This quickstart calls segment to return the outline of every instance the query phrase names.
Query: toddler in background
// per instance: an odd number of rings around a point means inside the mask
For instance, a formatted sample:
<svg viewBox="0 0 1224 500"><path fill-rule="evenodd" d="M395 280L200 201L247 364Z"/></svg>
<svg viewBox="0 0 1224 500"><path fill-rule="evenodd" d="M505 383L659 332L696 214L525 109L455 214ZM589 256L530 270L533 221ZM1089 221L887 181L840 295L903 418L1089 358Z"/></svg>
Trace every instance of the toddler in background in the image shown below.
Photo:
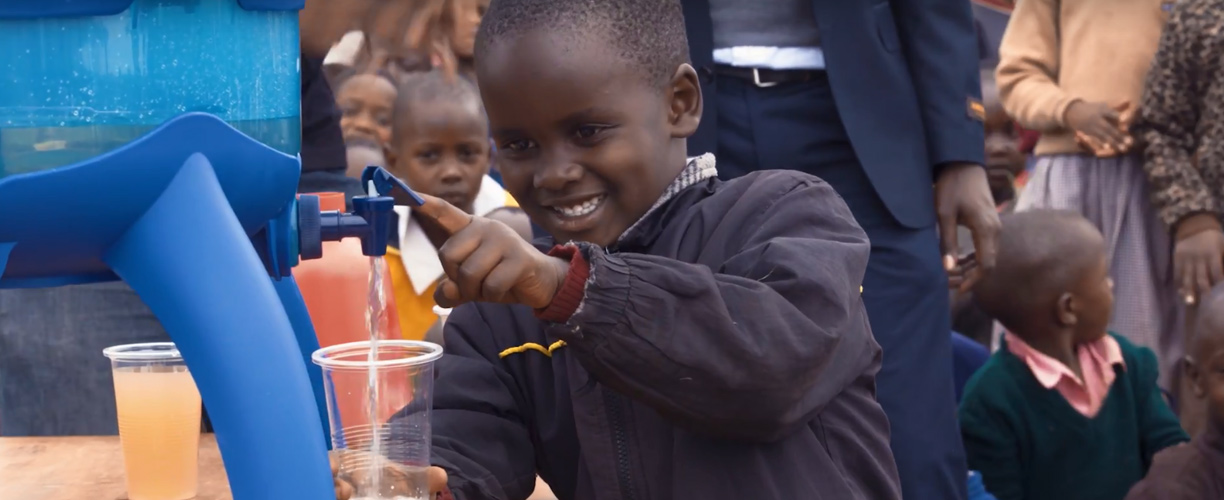
<svg viewBox="0 0 1224 500"><path fill-rule="evenodd" d="M467 213L501 221L509 225L527 240L531 239L530 223L513 198L488 176L492 155L487 120L477 91L471 82L435 71L407 74L402 79L394 105L394 123L384 152L390 172L405 181L413 190L442 199ZM410 339L422 339L435 323L434 291L444 271L437 253L448 235L433 220L415 216L407 206L397 206L392 220L394 235L388 249L388 261L403 336Z"/></svg>
<svg viewBox="0 0 1224 500"><path fill-rule="evenodd" d="M973 288L978 304L1006 328L1002 346L967 385L959 413L970 469L982 472L986 488L1000 500L1043 500L1057 498L1120 500L1144 476L1158 450L1189 440L1157 387L1158 365L1152 352L1107 331L1113 300L1104 239L1088 220L1070 211L1034 210L1004 216L996 270Z"/></svg>
<svg viewBox="0 0 1224 500"><path fill-rule="evenodd" d="M1127 500L1209 500L1224 499L1224 285L1218 285L1203 302L1195 330L1196 336L1187 359L1187 372L1194 385L1194 397L1207 400L1207 418L1204 431L1188 445L1171 448L1157 455L1147 476L1128 495Z"/></svg>

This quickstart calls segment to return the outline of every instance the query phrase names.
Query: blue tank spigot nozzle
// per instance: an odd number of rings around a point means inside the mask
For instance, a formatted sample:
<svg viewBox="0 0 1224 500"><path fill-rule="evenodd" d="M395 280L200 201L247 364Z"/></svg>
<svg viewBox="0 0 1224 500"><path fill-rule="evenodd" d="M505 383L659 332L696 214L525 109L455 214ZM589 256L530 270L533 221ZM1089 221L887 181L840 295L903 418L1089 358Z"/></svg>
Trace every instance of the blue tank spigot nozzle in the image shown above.
<svg viewBox="0 0 1224 500"><path fill-rule="evenodd" d="M362 182L369 195L352 198L353 212L345 213L336 211L320 212L318 197L303 194L298 199L294 210L286 210L286 216L295 217L296 246L281 245L282 248L297 250L301 259L307 260L321 258L323 254L322 241L338 241L352 236L361 239L363 255L372 256L386 255L386 249L391 232L390 219L397 198L410 205L419 206L425 201L403 182L380 167L370 166L363 173ZM279 260L296 264L296 260L287 257Z"/></svg>
<svg viewBox="0 0 1224 500"><path fill-rule="evenodd" d="M368 196L366 197L356 197L352 199L354 213L358 217L362 218L366 224L364 234L360 236L363 255L371 256L385 256L390 230L390 219L395 203L391 197L383 196ZM354 223L352 219L340 218L337 222L341 228L350 227ZM324 218L324 228L329 219ZM346 222L350 226L345 226Z"/></svg>

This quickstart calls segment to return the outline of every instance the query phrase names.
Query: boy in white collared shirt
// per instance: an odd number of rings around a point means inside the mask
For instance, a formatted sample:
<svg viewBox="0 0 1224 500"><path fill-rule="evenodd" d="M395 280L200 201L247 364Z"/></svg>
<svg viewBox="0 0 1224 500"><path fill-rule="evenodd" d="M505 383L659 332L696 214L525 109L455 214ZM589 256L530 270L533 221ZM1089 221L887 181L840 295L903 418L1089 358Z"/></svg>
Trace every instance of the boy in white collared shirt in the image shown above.
<svg viewBox="0 0 1224 500"><path fill-rule="evenodd" d="M400 85L394 113L392 139L385 152L391 173L407 182L414 190L440 198L474 215L501 220L516 230L526 239L531 239L530 223L513 198L490 177L491 153L487 121L475 87L465 80L435 72L410 74ZM398 206L393 223L397 234L388 250L388 265L391 275L402 334L409 339L422 339L436 322L434 294L437 282L444 274L436 252L447 236L429 220L412 216L410 207Z"/></svg>

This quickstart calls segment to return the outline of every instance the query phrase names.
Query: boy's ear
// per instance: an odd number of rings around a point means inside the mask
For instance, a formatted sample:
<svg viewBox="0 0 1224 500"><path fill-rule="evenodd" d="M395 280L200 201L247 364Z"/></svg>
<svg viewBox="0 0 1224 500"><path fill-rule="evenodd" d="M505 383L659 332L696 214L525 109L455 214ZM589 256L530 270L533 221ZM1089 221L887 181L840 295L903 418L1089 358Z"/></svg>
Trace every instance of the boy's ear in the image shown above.
<svg viewBox="0 0 1224 500"><path fill-rule="evenodd" d="M1059 296L1055 306L1055 316L1056 320L1060 326L1073 326L1078 323L1077 310L1080 308L1078 302L1071 293L1064 292Z"/></svg>
<svg viewBox="0 0 1224 500"><path fill-rule="evenodd" d="M1207 391L1205 381L1199 365L1196 361L1193 356L1187 355L1183 360L1185 373L1191 382L1193 392L1196 398L1205 398Z"/></svg>
<svg viewBox="0 0 1224 500"><path fill-rule="evenodd" d="M685 63L680 65L675 72L669 82L669 89L667 95L669 99L669 114L668 118L672 129L672 138L687 138L696 132L702 115L703 103L698 75L690 64Z"/></svg>

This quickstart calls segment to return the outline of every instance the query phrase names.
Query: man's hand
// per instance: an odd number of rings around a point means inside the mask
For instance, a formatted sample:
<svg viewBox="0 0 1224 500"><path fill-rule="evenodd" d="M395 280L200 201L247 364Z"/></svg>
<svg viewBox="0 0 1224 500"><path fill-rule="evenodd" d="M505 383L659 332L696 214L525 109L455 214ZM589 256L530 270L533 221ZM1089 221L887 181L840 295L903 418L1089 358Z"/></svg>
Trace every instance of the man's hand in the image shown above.
<svg viewBox="0 0 1224 500"><path fill-rule="evenodd" d="M364 485L368 483L368 470L340 471L341 463L348 454L364 454L364 452L341 450L329 453L337 500L351 500L357 492L355 485ZM360 491L364 495L376 495L383 497L405 496L409 494L409 477L404 466L386 461L386 459L378 458L374 460L385 462L381 475L383 482L381 492ZM438 467L428 467L426 475L430 500L447 489L448 478L445 470ZM352 458L351 463L368 464L372 461L365 457Z"/></svg>
<svg viewBox="0 0 1224 500"><path fill-rule="evenodd" d="M443 200L422 194L425 204L413 209L415 215L433 220L450 235L438 252L446 275L439 284L435 293L435 300L441 307L453 307L466 302L516 303L539 309L547 307L561 287L569 270L569 261L547 255L539 251L506 224L490 219L472 216Z"/></svg>
<svg viewBox="0 0 1224 500"><path fill-rule="evenodd" d="M983 276L994 269L997 253L997 241L1000 223L984 168L971 163L957 163L945 166L936 182L935 197L944 267L953 279L948 283L963 292L969 290ZM970 229L974 242L976 267L968 270L962 268L965 263L958 262L957 225L964 225Z"/></svg>
<svg viewBox="0 0 1224 500"><path fill-rule="evenodd" d="M1130 107L1130 102L1124 102L1115 108L1103 103L1077 100L1068 107L1064 116L1065 122L1076 134L1078 139L1098 155L1114 155L1127 151L1133 142L1127 131L1129 124L1123 121L1122 115L1127 113Z"/></svg>
<svg viewBox="0 0 1224 500"><path fill-rule="evenodd" d="M1177 239L1174 251L1174 275L1181 285L1179 290L1187 304L1194 304L1198 298L1206 295L1216 283L1224 282L1224 232L1214 214L1195 214L1178 224Z"/></svg>

